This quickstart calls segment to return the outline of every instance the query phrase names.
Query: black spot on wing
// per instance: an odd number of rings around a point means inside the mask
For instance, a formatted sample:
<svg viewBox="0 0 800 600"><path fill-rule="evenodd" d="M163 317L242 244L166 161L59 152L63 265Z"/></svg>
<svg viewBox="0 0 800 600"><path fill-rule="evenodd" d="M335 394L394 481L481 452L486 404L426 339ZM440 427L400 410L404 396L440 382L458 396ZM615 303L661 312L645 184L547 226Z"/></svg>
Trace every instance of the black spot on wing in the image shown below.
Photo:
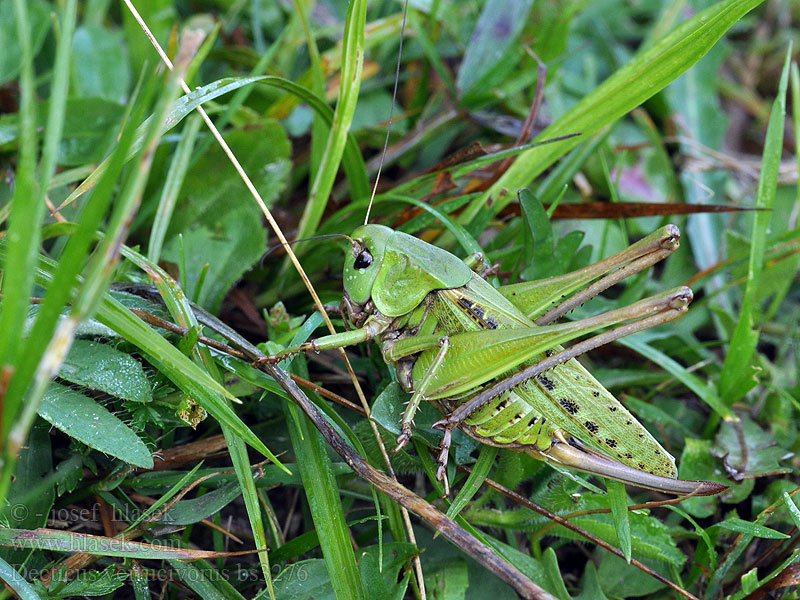
<svg viewBox="0 0 800 600"><path fill-rule="evenodd" d="M498 325L497 321L492 317L487 315L484 307L466 298L460 297L457 302L465 309L467 314L481 326L488 329L496 329Z"/></svg>
<svg viewBox="0 0 800 600"><path fill-rule="evenodd" d="M547 391L553 391L555 387L555 383L544 375L540 375L536 377L537 382L541 384Z"/></svg>
<svg viewBox="0 0 800 600"><path fill-rule="evenodd" d="M578 404L571 400L565 397L562 397L558 399L559 404L571 415L575 415L578 412L579 408Z"/></svg>

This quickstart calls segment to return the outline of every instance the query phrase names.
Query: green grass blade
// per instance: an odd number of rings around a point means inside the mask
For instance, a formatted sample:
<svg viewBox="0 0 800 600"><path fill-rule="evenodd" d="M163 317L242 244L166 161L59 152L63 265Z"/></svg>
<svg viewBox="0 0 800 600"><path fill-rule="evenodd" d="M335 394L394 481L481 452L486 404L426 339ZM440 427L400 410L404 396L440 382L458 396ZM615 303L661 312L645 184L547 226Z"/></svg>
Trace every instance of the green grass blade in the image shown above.
<svg viewBox="0 0 800 600"><path fill-rule="evenodd" d="M150 593L147 574L140 565L138 561L132 561L130 573L130 578L135 600L151 600L152 597Z"/></svg>
<svg viewBox="0 0 800 600"><path fill-rule="evenodd" d="M311 30L306 12L312 5L306 6L301 2L294 0L295 16L300 23L302 27L309 53L312 88L313 93L321 99L325 94L325 75L315 37ZM321 120L319 113L314 113L311 128L311 146L309 170L311 182L315 180L324 154L326 141L330 131Z"/></svg>
<svg viewBox="0 0 800 600"><path fill-rule="evenodd" d="M725 419L735 419L735 417L713 387L705 383L698 377L688 371L676 361L657 349L639 340L638 336L632 336L617 341L622 345L630 348L666 370L700 397L716 414Z"/></svg>
<svg viewBox="0 0 800 600"><path fill-rule="evenodd" d="M747 281L737 324L732 336L719 380L719 394L731 406L756 384L753 378L754 370L749 364L757 343L759 335L753 326L761 309L754 302L763 265L768 226L772 215L771 210L775 200L778 172L781 160L786 99L791 53L791 43L786 56L780 80L778 94L773 103L768 125L756 198L756 208L761 209L753 213L753 221Z"/></svg>
<svg viewBox="0 0 800 600"><path fill-rule="evenodd" d="M462 222L469 222L486 204L491 204L492 213L496 214L515 198L511 191L524 187L582 139L615 121L662 89L701 58L739 18L760 4L762 0L728 0L716 4L696 15L636 56L542 132L537 138L546 139L577 132L583 135L557 144L536 147L521 155L508 170L483 194L470 205L463 215Z"/></svg>
<svg viewBox="0 0 800 600"><path fill-rule="evenodd" d="M311 514L319 536L320 544L335 595L338 600L366 600L366 596L356 563L338 491L338 487L332 473L330 459L325 442L306 416L301 413L294 404L286 404L286 410L290 436Z"/></svg>
<svg viewBox="0 0 800 600"><path fill-rule="evenodd" d="M3 334L0 338L0 368L10 369L15 361L22 337L22 330L33 286L34 267L39 247L39 229L44 210L44 194L36 194L35 175L37 148L36 113L32 48L29 32L27 4L24 0L14 0L17 33L22 47L22 63L19 81L20 91L20 129L21 135L18 165L15 177L15 189L10 203L11 207L7 237L9 244L7 257L3 263L2 298L0 305L0 330ZM4 438L13 420L15 406L6 404L4 408L2 437Z"/></svg>
<svg viewBox="0 0 800 600"><path fill-rule="evenodd" d="M44 199L43 195L54 170L56 152L63 128L65 106L68 89L69 62L71 54L71 41L76 19L77 5L75 0L71 0L65 5L61 27L61 35L57 49L53 84L45 134L42 162L40 172L39 192L33 205L37 202L43 204ZM27 387L33 368L49 338L50 333L39 330L27 337L25 350L20 362L16 366L16 378L21 387ZM14 399L16 394L10 389L7 396L6 406L13 414L18 404ZM59 305L58 310L63 304L63 300ZM33 239L38 240L37 234Z"/></svg>
<svg viewBox="0 0 800 600"><path fill-rule="evenodd" d="M331 192L343 153L359 94L364 50L364 30L366 18L366 0L355 0L350 4L345 25L342 52L342 65L340 73L339 95L330 132L320 165L311 187L309 198L298 226L298 238L311 237L318 226Z"/></svg>
<svg viewBox="0 0 800 600"><path fill-rule="evenodd" d="M252 77L244 78L233 77L224 78L197 89L188 94L177 99L173 104L166 119L164 121L159 135L163 135L179 124L183 119L204 103L242 87L263 79L263 77ZM64 201L60 207L69 205L94 186L107 167L108 159L105 159ZM127 155L128 159L132 158L143 146L151 123L149 119L140 125L136 133L136 138Z"/></svg>
<svg viewBox="0 0 800 600"><path fill-rule="evenodd" d="M147 255L150 261L158 262L172 214L183 182L190 163L198 133L202 122L199 115L195 114L189 117L176 148L164 184L150 235Z"/></svg>
<svg viewBox="0 0 800 600"><path fill-rule="evenodd" d="M620 547L624 555L626 562L630 564L631 558L631 533L626 492L624 484L618 481L608 480L606 483L610 505L611 513Z"/></svg>
<svg viewBox="0 0 800 600"><path fill-rule="evenodd" d="M494 463L498 451L497 447L486 445L482 445L478 457L466 481L459 491L446 513L449 518L455 518L482 486L484 480L488 475Z"/></svg>
<svg viewBox="0 0 800 600"><path fill-rule="evenodd" d="M106 234L96 250L85 271L84 280L75 300L68 318L61 320L49 342L34 376L33 387L25 396L26 401L10 432L11 443L6 446L7 461L12 462L35 419L39 404L51 380L57 373L73 341L78 325L92 315L103 296L119 258L119 251L133 216L139 205L149 172L156 146L160 137L160 126L169 108L171 98L177 94L179 74L184 69L175 69L158 97L153 117L150 122L140 158L124 184L112 211ZM18 403L27 387L27 381L19 380L10 399ZM6 485L5 477L0 484L0 496ZM12 242L10 251L15 247Z"/></svg>
<svg viewBox="0 0 800 600"><path fill-rule="evenodd" d="M22 600L41 600L40 597L22 576L4 560L0 557L0 580L7 585L9 589L15 593Z"/></svg>
<svg viewBox="0 0 800 600"><path fill-rule="evenodd" d="M97 318L143 351L158 368L183 391L191 396L219 422L231 428L252 447L288 472L262 442L238 417L229 405L222 400L223 397L234 402L238 401L229 392L172 345L114 299L106 296L98 311Z"/></svg>

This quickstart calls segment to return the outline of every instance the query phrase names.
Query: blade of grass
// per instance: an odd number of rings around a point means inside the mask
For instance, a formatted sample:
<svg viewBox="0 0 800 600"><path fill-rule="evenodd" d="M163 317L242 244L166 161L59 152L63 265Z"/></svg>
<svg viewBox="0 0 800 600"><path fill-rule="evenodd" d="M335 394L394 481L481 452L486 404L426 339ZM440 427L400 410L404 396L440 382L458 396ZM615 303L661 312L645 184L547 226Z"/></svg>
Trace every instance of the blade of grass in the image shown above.
<svg viewBox="0 0 800 600"><path fill-rule="evenodd" d="M64 5L61 38L56 49L56 65L44 144L39 187L34 189L35 166L37 139L35 128L35 114L32 60L25 3L15 4L17 11L17 26L23 50L23 61L20 80L21 100L21 134L20 157L12 203L11 220L6 238L9 250L5 260L1 262L3 282L0 310L0 371L8 374L0 379L0 467L0 505L5 497L16 458L29 428L23 430L23 439L16 442L10 438L24 393L28 386L36 363L50 337L49 333L30 335L23 342L22 331L33 288L35 269L41 235L40 226L45 207L44 200L48 182L55 168L55 156L63 128L72 37L76 20L77 4L71 0Z"/></svg>
<svg viewBox="0 0 800 600"><path fill-rule="evenodd" d="M35 187L35 174L38 139L36 128L36 114L33 61L28 18L27 3L23 0L14 0L17 33L21 46L22 63L19 80L20 94L20 129L21 135L18 165L15 177L15 189L10 203L11 210L6 238L9 242L9 252L3 264L2 297L0 301L0 330L3 334L0 338L0 370L4 387L14 370L14 364L22 339L22 330L33 286L33 273L39 246L39 228L44 212L43 194L37 194ZM16 406L5 402L3 409L0 443L4 441L12 422ZM0 399L5 395L5 390L0 387ZM5 496L0 487L0 501ZM7 465L3 465L4 470L13 470Z"/></svg>
<svg viewBox="0 0 800 600"><path fill-rule="evenodd" d="M270 599L275 600L268 554L266 550L268 543L262 514L255 483L249 461L245 441L237 432L223 424L222 428L247 512L256 547L264 551L257 553L260 563ZM138 265L149 274L155 283L173 319L190 330L198 331L200 325L185 295L176 282L158 266L128 248L127 255L136 261ZM203 369L221 386L223 381L219 369L208 348L196 344L191 353L198 368Z"/></svg>
<svg viewBox="0 0 800 600"><path fill-rule="evenodd" d="M151 230L147 253L147 257L153 262L158 262L171 217L182 185L191 160L195 142L202 122L198 115L191 115L188 119L174 153L161 194Z"/></svg>
<svg viewBox="0 0 800 600"><path fill-rule="evenodd" d="M472 220L484 206L491 203L492 214L496 214L516 197L513 191L524 187L583 138L590 135L616 120L655 94L695 63L741 17L760 4L762 0L728 0L716 4L697 14L637 55L541 133L536 139L546 139L580 131L582 137L565 140L558 144L536 147L522 154L502 176L464 211L460 222L466 223Z"/></svg>
<svg viewBox="0 0 800 600"><path fill-rule="evenodd" d="M478 457L472 468L467 480L461 488L448 509L446 515L451 518L455 518L477 492L479 490L492 467L499 448L492 446L482 445Z"/></svg>
<svg viewBox="0 0 800 600"><path fill-rule="evenodd" d="M764 146L761 169L756 196L756 210L752 215L753 221L747 279L738 321L731 339L718 384L719 393L729 406L741 398L752 386L753 371L749 364L759 337L758 331L753 328L760 309L755 303L754 298L757 292L764 259L767 230L772 214L771 210L775 199L778 171L782 154L786 98L792 45L789 43L779 85L778 94L773 103Z"/></svg>
<svg viewBox="0 0 800 600"><path fill-rule="evenodd" d="M12 464L33 423L42 397L50 381L56 375L68 352L79 324L93 315L101 301L119 258L119 252L133 216L139 205L149 173L154 153L161 136L161 124L167 115L171 101L177 95L180 77L177 73L182 73L200 41L199 37L184 36L179 55L181 67L170 77L158 96L142 150L135 169L128 174L112 211L106 234L96 249L85 271L84 280L67 318L60 320L36 370L31 390L25 396L26 401L9 434L9 440L6 451L7 460ZM20 400L27 387L26 381L14 388ZM0 484L0 495L4 495L5 475Z"/></svg>
<svg viewBox="0 0 800 600"><path fill-rule="evenodd" d="M634 335L617 341L622 345L627 347L646 357L664 369L685 385L702 399L716 414L725 419L736 419L726 404L722 401L715 388L702 381L699 377L691 373L676 361L657 349L642 341Z"/></svg>
<svg viewBox="0 0 800 600"><path fill-rule="evenodd" d="M631 564L631 534L626 492L624 484L620 482L611 480L606 480L606 486L613 520L619 544L627 563Z"/></svg>
<svg viewBox="0 0 800 600"><path fill-rule="evenodd" d="M295 8L295 15L302 27L308 49L312 84L311 89L316 96L321 98L325 97L325 77L316 40L310 28L306 12L312 5L306 6L298 0L292 0ZM325 141L329 134L329 130L321 120L319 114L315 113L312 120L311 131L310 175L308 180L315 181L320 167L325 149Z"/></svg>
<svg viewBox="0 0 800 600"><path fill-rule="evenodd" d="M291 442L314 524L318 532L320 545L336 598L340 600L358 600L367 598L356 562L338 490L338 486L332 470L332 463L324 439L294 403L286 402L284 408ZM301 356L292 361L302 376L309 376ZM301 329L290 344L300 343L312 333Z"/></svg>
<svg viewBox="0 0 800 600"><path fill-rule="evenodd" d="M340 600L366 600L366 596L356 563L339 495L336 480L332 473L326 444L306 416L302 414L294 404L286 403L286 410L290 436L314 524L319 536L320 545L336 598Z"/></svg>
<svg viewBox="0 0 800 600"><path fill-rule="evenodd" d="M342 62L340 77L339 95L330 132L320 165L311 187L309 198L298 226L298 238L310 237L318 226L326 205L339 167L358 98L361 80L364 46L364 30L366 19L366 0L354 0L349 7L346 20L342 45Z"/></svg>
<svg viewBox="0 0 800 600"><path fill-rule="evenodd" d="M41 600L40 597L25 579L12 567L4 559L0 558L0 581L4 582L8 587L12 591L22 600Z"/></svg>

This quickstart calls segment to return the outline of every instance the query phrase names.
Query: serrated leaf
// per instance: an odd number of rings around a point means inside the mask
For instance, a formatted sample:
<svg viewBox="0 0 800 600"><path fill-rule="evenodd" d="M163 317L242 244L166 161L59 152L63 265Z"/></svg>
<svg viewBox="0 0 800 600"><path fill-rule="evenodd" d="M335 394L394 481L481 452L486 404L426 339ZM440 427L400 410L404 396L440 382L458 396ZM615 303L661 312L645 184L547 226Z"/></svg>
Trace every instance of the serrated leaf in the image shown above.
<svg viewBox="0 0 800 600"><path fill-rule="evenodd" d="M95 401L74 390L56 383L51 383L43 397L38 411L39 415L54 426L70 436L92 448L110 455L136 466L149 469L153 467L153 459L147 447L137 435L119 419Z"/></svg>
<svg viewBox="0 0 800 600"><path fill-rule="evenodd" d="M129 355L119 351L107 344L86 340L75 340L59 372L59 377L67 381L120 398L138 402L148 402L152 400L152 389L140 362Z"/></svg>

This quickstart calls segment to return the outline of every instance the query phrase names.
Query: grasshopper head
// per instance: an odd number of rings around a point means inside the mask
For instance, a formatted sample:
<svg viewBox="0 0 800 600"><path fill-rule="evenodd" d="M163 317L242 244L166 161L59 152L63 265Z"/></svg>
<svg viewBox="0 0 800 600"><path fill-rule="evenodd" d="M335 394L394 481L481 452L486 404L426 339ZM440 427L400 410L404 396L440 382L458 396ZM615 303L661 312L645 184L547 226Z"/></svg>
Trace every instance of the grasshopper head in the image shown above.
<svg viewBox="0 0 800 600"><path fill-rule="evenodd" d="M407 234L379 225L363 225L353 232L352 251L345 260L344 275L344 289L351 301L362 305L371 299L379 312L388 317L398 317L411 311L419 305L427 294L435 290L455 288L466 284L472 276L472 271L465 263L450 253Z"/></svg>
<svg viewBox="0 0 800 600"><path fill-rule="evenodd" d="M394 233L393 229L380 225L365 225L357 228L353 233L351 250L345 258L343 277L344 290L352 302L363 305L371 298L373 285L380 270L387 241Z"/></svg>

